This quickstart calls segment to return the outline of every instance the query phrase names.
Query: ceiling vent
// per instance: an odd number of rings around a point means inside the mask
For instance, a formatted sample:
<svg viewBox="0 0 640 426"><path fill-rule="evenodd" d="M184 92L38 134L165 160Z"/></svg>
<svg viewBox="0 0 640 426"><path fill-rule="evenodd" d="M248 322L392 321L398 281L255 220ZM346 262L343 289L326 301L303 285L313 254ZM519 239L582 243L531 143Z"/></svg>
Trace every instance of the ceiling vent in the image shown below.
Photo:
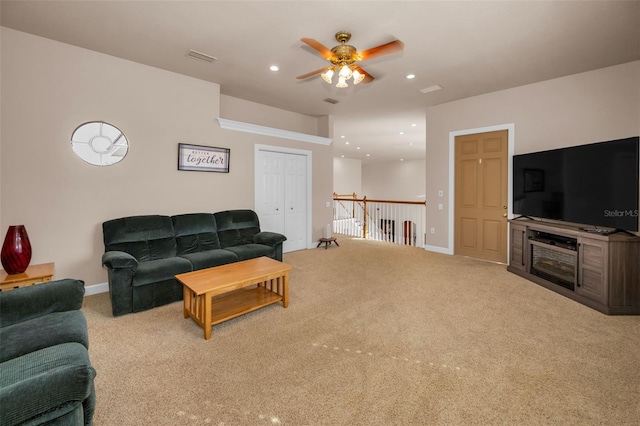
<svg viewBox="0 0 640 426"><path fill-rule="evenodd" d="M217 60L218 59L214 57L194 50L190 50L188 54L186 55L192 58L206 62L211 63Z"/></svg>
<svg viewBox="0 0 640 426"><path fill-rule="evenodd" d="M421 89L419 91L426 94L432 92L437 91L442 89L442 87L438 85L434 85L423 89Z"/></svg>
<svg viewBox="0 0 640 426"><path fill-rule="evenodd" d="M325 102L332 104L336 104L340 102L339 101L335 99L329 98L325 98L324 101Z"/></svg>

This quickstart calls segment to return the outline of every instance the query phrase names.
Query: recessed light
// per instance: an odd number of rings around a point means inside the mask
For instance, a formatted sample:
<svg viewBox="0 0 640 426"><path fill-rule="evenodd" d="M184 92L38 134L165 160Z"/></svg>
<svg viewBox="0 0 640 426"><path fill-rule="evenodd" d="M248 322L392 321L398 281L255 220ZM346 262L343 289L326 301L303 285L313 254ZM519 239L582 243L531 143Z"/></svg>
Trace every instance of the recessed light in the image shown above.
<svg viewBox="0 0 640 426"><path fill-rule="evenodd" d="M415 75L413 74L409 74L405 77L408 79L412 79L415 78Z"/></svg>
<svg viewBox="0 0 640 426"><path fill-rule="evenodd" d="M345 145L349 145L349 141L347 141L346 140Z"/></svg>
<svg viewBox="0 0 640 426"><path fill-rule="evenodd" d="M346 137L343 135L339 136L343 139Z"/></svg>
<svg viewBox="0 0 640 426"><path fill-rule="evenodd" d="M404 133L405 132L401 131L400 130L399 135L404 135Z"/></svg>
<svg viewBox="0 0 640 426"><path fill-rule="evenodd" d="M405 160L402 158L399 160L402 162Z"/></svg>
<svg viewBox="0 0 640 426"><path fill-rule="evenodd" d="M342 158L344 158L344 155L341 155Z"/></svg>
<svg viewBox="0 0 640 426"><path fill-rule="evenodd" d="M273 66L270 66L270 70L273 71L278 71L279 69L279 67L275 65L271 65Z"/></svg>
<svg viewBox="0 0 640 426"><path fill-rule="evenodd" d="M370 154L366 154L367 157L370 157Z"/></svg>
<svg viewBox="0 0 640 426"><path fill-rule="evenodd" d="M355 148L358 150L360 150L360 147Z"/></svg>
<svg viewBox="0 0 640 426"><path fill-rule="evenodd" d="M413 145L412 141L411 143L409 143L410 146L414 146Z"/></svg>
<svg viewBox="0 0 640 426"><path fill-rule="evenodd" d="M411 124L411 127L416 127L417 125L418 124L415 123Z"/></svg>

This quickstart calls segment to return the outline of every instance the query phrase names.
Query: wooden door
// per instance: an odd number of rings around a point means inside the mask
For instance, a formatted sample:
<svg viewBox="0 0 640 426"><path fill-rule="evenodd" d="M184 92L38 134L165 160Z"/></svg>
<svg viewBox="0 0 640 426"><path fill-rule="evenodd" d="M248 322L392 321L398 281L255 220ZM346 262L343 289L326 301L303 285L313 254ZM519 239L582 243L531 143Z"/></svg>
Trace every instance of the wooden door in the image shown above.
<svg viewBox="0 0 640 426"><path fill-rule="evenodd" d="M493 132L460 136L455 138L455 227L454 232L455 238L454 251L457 254L486 260L507 263L507 217L508 149L508 132L504 130Z"/></svg>

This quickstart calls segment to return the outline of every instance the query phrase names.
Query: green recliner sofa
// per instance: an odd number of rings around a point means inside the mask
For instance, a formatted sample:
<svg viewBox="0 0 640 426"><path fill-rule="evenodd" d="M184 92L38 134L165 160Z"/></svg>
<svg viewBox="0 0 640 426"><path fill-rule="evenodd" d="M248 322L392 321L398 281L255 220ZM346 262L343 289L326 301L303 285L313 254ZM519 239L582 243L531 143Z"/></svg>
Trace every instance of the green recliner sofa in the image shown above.
<svg viewBox="0 0 640 426"><path fill-rule="evenodd" d="M174 275L263 256L282 261L282 246L287 237L278 233L261 231L257 214L251 210L230 210L214 213L195 213L170 216L155 215L133 216L110 220L103 223L103 235L105 248L102 263L107 269L113 316L142 311L183 299L183 288L175 279Z"/></svg>
<svg viewBox="0 0 640 426"><path fill-rule="evenodd" d="M96 373L89 360L87 322L81 310L85 290L83 280L66 279L0 292L0 426L27 425L92 425L95 406L94 378Z"/></svg>

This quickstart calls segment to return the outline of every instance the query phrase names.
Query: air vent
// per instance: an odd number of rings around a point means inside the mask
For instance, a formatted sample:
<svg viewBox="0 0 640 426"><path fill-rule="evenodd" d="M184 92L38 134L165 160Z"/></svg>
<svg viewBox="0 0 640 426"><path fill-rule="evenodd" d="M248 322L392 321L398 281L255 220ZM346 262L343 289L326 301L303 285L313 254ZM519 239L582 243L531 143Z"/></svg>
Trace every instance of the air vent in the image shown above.
<svg viewBox="0 0 640 426"><path fill-rule="evenodd" d="M206 62L211 63L217 60L217 58L208 55L194 50L190 50L187 56L196 59Z"/></svg>
<svg viewBox="0 0 640 426"><path fill-rule="evenodd" d="M426 94L432 92L437 91L442 89L442 87L438 85L434 85L423 89L420 89L419 91Z"/></svg>
<svg viewBox="0 0 640 426"><path fill-rule="evenodd" d="M340 102L339 101L335 99L329 98L325 98L324 101L325 102L332 104L336 104Z"/></svg>

